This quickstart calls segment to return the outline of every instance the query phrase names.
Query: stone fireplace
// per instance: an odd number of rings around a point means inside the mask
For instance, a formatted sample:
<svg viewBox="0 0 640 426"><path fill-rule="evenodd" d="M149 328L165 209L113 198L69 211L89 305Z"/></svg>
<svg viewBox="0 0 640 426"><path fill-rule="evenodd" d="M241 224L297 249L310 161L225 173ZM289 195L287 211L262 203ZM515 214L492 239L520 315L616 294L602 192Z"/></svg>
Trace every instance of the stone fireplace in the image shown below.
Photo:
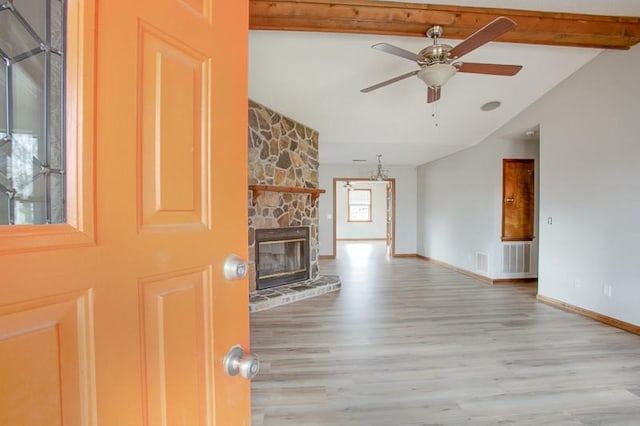
<svg viewBox="0 0 640 426"><path fill-rule="evenodd" d="M304 268L288 267L284 269L306 269L305 273L293 278L299 281L319 279L318 250L318 220L317 195L299 191L318 190L318 132L292 120L262 105L250 100L248 106L249 132L249 187L264 186L270 189L258 191L248 191L249 243L249 279L250 291L258 290L257 276L272 275L266 280L265 288L271 288L281 284L273 275L282 273L290 275L288 271L274 272L273 264L258 272L256 265L257 241L263 235L272 235L275 231L269 230L293 228L308 235L305 245L291 246L287 248L285 244L271 243L271 253L267 254L272 264L275 259L284 259L287 249L290 255L296 251L298 256L303 250L306 257Z"/></svg>

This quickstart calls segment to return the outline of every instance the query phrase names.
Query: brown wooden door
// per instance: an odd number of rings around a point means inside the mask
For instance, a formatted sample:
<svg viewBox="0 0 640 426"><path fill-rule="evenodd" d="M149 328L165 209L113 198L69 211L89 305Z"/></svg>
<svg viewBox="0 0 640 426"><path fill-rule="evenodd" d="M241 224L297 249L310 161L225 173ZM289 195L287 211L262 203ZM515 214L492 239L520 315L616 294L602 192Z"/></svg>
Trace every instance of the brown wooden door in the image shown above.
<svg viewBox="0 0 640 426"><path fill-rule="evenodd" d="M225 352L236 343L248 348L248 281L226 281L222 274L223 261L230 252L247 259L246 175L247 57L248 2L231 0L113 0L100 2L69 0L68 109L68 224L0 227L0 408L0 425L250 425L249 381L225 375L221 368Z"/></svg>
<svg viewBox="0 0 640 426"><path fill-rule="evenodd" d="M502 219L502 241L533 241L535 192L534 191L534 159L503 159L503 188Z"/></svg>

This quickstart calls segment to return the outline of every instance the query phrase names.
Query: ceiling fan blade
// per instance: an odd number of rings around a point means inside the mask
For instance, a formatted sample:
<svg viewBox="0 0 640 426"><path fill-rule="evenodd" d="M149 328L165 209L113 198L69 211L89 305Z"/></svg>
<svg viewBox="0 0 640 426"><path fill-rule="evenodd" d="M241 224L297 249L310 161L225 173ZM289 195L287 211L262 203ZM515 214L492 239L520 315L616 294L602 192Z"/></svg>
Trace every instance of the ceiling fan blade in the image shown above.
<svg viewBox="0 0 640 426"><path fill-rule="evenodd" d="M441 89L441 87L437 86L434 87L430 86L427 89L427 103L432 103L440 99Z"/></svg>
<svg viewBox="0 0 640 426"><path fill-rule="evenodd" d="M477 48L491 41L516 27L516 22L506 17L501 16L474 33L462 42L451 49L450 54L450 58L453 60L459 58Z"/></svg>
<svg viewBox="0 0 640 426"><path fill-rule="evenodd" d="M360 90L360 92L365 93L367 93L380 88L402 80L417 74L419 70L418 70L403 74L394 78L390 79L374 85Z"/></svg>
<svg viewBox="0 0 640 426"><path fill-rule="evenodd" d="M512 76L518 73L522 69L521 65L488 64L480 63L468 63L463 62L454 64L458 68L458 72L498 75L503 76Z"/></svg>
<svg viewBox="0 0 640 426"><path fill-rule="evenodd" d="M407 59L414 61L418 61L419 57L417 54L387 43L380 43L370 46L374 49L382 51L391 54Z"/></svg>

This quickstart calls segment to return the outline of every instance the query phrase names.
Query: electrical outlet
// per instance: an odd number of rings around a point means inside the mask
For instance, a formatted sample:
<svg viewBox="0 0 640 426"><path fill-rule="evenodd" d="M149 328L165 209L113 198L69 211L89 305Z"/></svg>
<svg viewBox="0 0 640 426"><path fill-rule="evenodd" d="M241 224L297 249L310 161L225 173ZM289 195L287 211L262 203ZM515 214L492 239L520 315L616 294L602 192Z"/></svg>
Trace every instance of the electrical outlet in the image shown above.
<svg viewBox="0 0 640 426"><path fill-rule="evenodd" d="M547 220L548 225L552 225L553 221L553 218L552 217L548 217Z"/></svg>
<svg viewBox="0 0 640 426"><path fill-rule="evenodd" d="M582 283L580 279L575 279L574 282L574 288L579 289L582 287Z"/></svg>
<svg viewBox="0 0 640 426"><path fill-rule="evenodd" d="M603 295L606 297L612 297L612 286L607 284L603 284Z"/></svg>

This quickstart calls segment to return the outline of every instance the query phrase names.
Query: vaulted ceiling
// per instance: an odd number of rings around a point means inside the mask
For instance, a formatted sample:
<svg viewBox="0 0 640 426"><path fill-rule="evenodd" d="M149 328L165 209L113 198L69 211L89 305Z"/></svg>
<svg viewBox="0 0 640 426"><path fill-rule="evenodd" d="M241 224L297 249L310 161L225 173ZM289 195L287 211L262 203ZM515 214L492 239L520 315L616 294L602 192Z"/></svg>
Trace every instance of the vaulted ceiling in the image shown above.
<svg viewBox="0 0 640 426"><path fill-rule="evenodd" d="M380 153L386 164L418 165L444 156L478 143L598 54L603 48L628 49L640 41L640 0L540 0L534 3L511 0L498 0L482 2L491 8L470 7L463 2L408 3L365 0L251 0L250 7L249 94L251 98L318 130L320 134L320 159L322 163L345 164L355 159L364 159L373 164ZM360 89L418 68L414 62L371 49L370 45L380 42L387 42L416 53L432 42L423 35L431 25L441 25L444 29L443 42L454 45L498 16L508 16L518 24L516 29L464 56L465 61L524 65L522 71L512 78L472 74L457 74L443 87L441 100L434 104L426 104L424 83L416 78L410 78L366 94L360 93ZM500 101L501 107L493 111L481 111L480 106L491 101ZM521 10L532 5L541 10Z"/></svg>

